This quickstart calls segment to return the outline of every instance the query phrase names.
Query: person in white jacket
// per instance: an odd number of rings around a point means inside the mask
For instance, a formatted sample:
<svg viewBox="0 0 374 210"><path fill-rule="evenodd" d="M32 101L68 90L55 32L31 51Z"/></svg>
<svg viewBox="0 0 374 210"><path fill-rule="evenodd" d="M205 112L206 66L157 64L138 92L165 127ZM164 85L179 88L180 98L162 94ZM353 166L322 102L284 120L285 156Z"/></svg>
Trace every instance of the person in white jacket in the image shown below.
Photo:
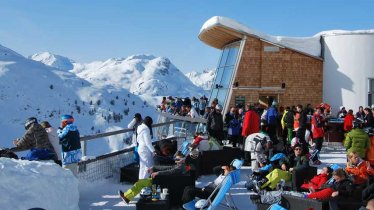
<svg viewBox="0 0 374 210"><path fill-rule="evenodd" d="M140 113L136 113L134 116L133 120L128 124L128 128L131 129L133 129L133 132L131 145L133 146L137 145L137 135L136 130L138 126L142 123L142 117Z"/></svg>
<svg viewBox="0 0 374 210"><path fill-rule="evenodd" d="M153 157L156 153L154 148L152 144L152 125L153 121L151 117L147 116L146 118L145 116L143 123L137 127L137 134L138 150L140 162L139 175L139 179L144 179L149 178L150 174L151 174L154 163Z"/></svg>
<svg viewBox="0 0 374 210"><path fill-rule="evenodd" d="M191 105L187 105L187 108L188 114L186 115L192 118L200 117L199 116L199 115L197 111L195 110L196 109L191 106Z"/></svg>
<svg viewBox="0 0 374 210"><path fill-rule="evenodd" d="M61 164L61 160L62 156L61 146L59 143L59 139L57 134L57 130L51 126L49 122L48 121L44 121L39 124L46 130L46 131L48 135L48 138L54 149L57 155L58 160L58 164L62 165Z"/></svg>

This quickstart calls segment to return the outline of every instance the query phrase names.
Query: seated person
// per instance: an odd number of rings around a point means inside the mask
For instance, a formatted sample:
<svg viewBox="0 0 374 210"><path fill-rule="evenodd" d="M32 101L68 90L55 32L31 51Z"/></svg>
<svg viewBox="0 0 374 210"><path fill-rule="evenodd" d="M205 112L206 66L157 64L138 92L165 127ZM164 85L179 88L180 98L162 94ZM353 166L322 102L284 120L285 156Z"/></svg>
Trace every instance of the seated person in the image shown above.
<svg viewBox="0 0 374 210"><path fill-rule="evenodd" d="M128 204L136 195L140 193L141 189L145 187L151 187L152 185L152 179L159 175L163 175L182 174L187 174L191 169L191 167L185 163L185 159L183 155L177 153L176 158L176 162L175 160L176 165L172 168L171 169L154 172L151 174L151 178L143 179L138 180L133 186L125 192L125 193L120 190L118 192L122 200L126 202ZM156 168L151 171L156 170L157 170L157 168Z"/></svg>
<svg viewBox="0 0 374 210"><path fill-rule="evenodd" d="M309 181L308 182L301 185L301 188L305 190L309 190L310 192L314 192L317 190L321 189L322 185L324 184L331 178L333 170L329 167L324 167L322 170L322 172L320 174L316 175Z"/></svg>
<svg viewBox="0 0 374 210"><path fill-rule="evenodd" d="M210 150L209 140L207 135L205 135L201 132L199 132L195 134L197 135L196 136L190 146L191 151L192 150L196 148L198 148L199 151L206 151Z"/></svg>
<svg viewBox="0 0 374 210"><path fill-rule="evenodd" d="M352 181L349 180L347 174L341 167L333 172L333 177L335 181L333 183L330 187L323 189L319 191L306 194L306 197L309 198L313 199L324 200L335 197L339 196L340 198L344 198L346 199L352 195L352 192L354 188Z"/></svg>
<svg viewBox="0 0 374 210"><path fill-rule="evenodd" d="M365 183L368 179L369 175L374 175L374 169L371 167L369 162L367 161L362 160L357 152L350 152L348 156L348 160L347 164L346 171L349 175L353 175L353 183L359 185Z"/></svg>
<svg viewBox="0 0 374 210"><path fill-rule="evenodd" d="M363 206L367 206L365 207L367 208L363 207L358 210L365 210L369 209L370 210L374 210L374 183L372 184L371 184L362 191L362 196Z"/></svg>
<svg viewBox="0 0 374 210"><path fill-rule="evenodd" d="M294 154L292 154L285 158L280 161L281 168L284 170L289 169L287 170L291 172L294 170L301 170L309 167L309 162L308 158L304 155L303 154L303 148L301 144L295 144L293 148L294 152Z"/></svg>
<svg viewBox="0 0 374 210"><path fill-rule="evenodd" d="M175 152L175 148L172 147L174 146L173 143L169 140L161 140L155 147L156 155L153 157L155 166L156 165L174 165L174 161L175 163L173 156Z"/></svg>
<svg viewBox="0 0 374 210"><path fill-rule="evenodd" d="M267 180L264 184L261 185L261 189L268 188L272 190L277 186L278 182L283 178L286 182L291 180L291 172L295 170L301 170L305 169L309 167L309 161L306 157L302 152L302 145L298 144L297 143L294 147L294 155L291 155L285 158L280 160L280 163L281 169L275 169L272 171L266 176Z"/></svg>
<svg viewBox="0 0 374 210"><path fill-rule="evenodd" d="M222 169L222 173L213 181L215 182L211 182L204 187L202 188L198 188L193 186L189 186L185 187L182 198L183 203L187 203L198 197L201 199L207 199L212 193L216 187L220 185L220 184L229 173L231 171L235 170L235 166L222 166L221 169Z"/></svg>

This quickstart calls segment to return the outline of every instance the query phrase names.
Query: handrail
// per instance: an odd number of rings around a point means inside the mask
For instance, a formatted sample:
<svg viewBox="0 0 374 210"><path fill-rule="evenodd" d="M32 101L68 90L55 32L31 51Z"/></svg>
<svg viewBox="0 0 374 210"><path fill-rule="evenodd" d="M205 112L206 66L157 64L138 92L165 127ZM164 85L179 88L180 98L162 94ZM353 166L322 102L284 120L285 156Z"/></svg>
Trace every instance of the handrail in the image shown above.
<svg viewBox="0 0 374 210"><path fill-rule="evenodd" d="M80 141L84 142L85 141L89 141L97 138L106 137L108 136L115 135L132 131L134 130L131 128L125 128L127 129L123 129L109 132L97 134L91 135L82 136L80 137ZM152 128L156 127L160 127L166 125L172 124L176 122L177 121L170 121L168 122L160 123L152 125Z"/></svg>
<svg viewBox="0 0 374 210"><path fill-rule="evenodd" d="M199 117L194 118L188 117L183 116L173 115L169 113L163 112L158 112L158 114L162 116L167 118L172 119L183 121L188 121L192 123L207 123L207 119L206 119Z"/></svg>
<svg viewBox="0 0 374 210"><path fill-rule="evenodd" d="M193 118L181 116L173 115L166 113L158 112L158 114L162 116L174 120L172 120L168 122L159 123L152 125L152 128L159 127L166 125L174 124L175 122L182 121L187 121L193 123L201 123L205 124L208 120L201 118ZM126 129L122 129L114 131L109 132L90 135L82 136L80 137L80 141L83 142L82 149L83 156L87 155L86 154L86 145L88 141L99 138L125 133L133 131L133 129L131 128L124 128ZM14 152L19 152L24 151L29 149L21 149L14 147L9 149Z"/></svg>

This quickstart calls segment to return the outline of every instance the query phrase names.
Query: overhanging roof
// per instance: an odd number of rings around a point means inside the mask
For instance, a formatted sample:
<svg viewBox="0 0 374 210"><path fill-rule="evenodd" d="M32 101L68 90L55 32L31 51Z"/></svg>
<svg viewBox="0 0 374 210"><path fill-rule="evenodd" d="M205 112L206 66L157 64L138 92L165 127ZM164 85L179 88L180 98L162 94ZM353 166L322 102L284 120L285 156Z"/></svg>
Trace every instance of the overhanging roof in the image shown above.
<svg viewBox="0 0 374 210"><path fill-rule="evenodd" d="M245 36L250 36L258 38L269 43L293 50L294 51L319 59L321 59L321 49L320 36L306 37L292 37L272 36L247 27L231 19L223 17L218 16L214 16L205 22L201 29L198 36L201 41L212 47L219 49L223 49L226 45L236 41L241 40Z"/></svg>

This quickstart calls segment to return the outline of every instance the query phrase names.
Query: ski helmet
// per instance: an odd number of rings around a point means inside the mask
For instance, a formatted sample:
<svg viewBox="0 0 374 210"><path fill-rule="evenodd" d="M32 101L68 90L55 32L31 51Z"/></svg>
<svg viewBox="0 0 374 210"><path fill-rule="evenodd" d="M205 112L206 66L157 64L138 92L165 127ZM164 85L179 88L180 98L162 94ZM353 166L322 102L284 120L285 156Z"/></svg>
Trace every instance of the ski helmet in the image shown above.
<svg viewBox="0 0 374 210"><path fill-rule="evenodd" d="M64 122L65 121L69 123L70 123L74 122L74 118L70 115L62 115L61 117L61 121Z"/></svg>
<svg viewBox="0 0 374 210"><path fill-rule="evenodd" d="M27 119L24 124L26 130L28 130L31 125L35 123L37 123L37 119L35 117L31 117Z"/></svg>

